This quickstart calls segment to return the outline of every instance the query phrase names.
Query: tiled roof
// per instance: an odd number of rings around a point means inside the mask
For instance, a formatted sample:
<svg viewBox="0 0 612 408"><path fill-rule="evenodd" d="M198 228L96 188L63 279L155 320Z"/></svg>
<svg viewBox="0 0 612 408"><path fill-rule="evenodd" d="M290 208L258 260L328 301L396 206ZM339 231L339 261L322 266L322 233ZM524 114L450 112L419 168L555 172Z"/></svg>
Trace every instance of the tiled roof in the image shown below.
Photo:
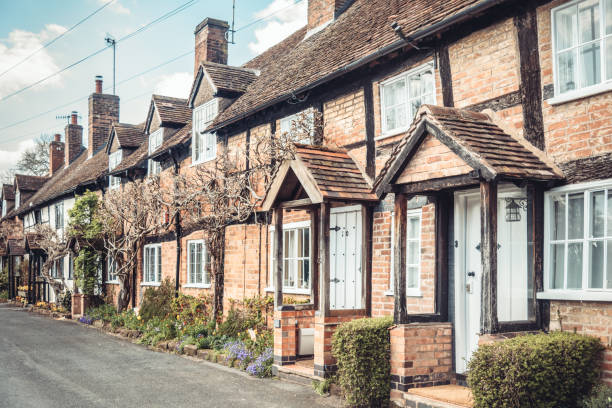
<svg viewBox="0 0 612 408"><path fill-rule="evenodd" d="M164 153L170 149L187 142L191 140L192 128L192 122L190 119L187 124L176 132L176 133L165 139L161 146L150 156L154 158Z"/></svg>
<svg viewBox="0 0 612 408"><path fill-rule="evenodd" d="M182 99L159 95L152 95L152 102L154 103L160 118L162 126L167 125L183 125L191 119L191 110L189 107L186 99Z"/></svg>
<svg viewBox="0 0 612 408"><path fill-rule="evenodd" d="M304 39L306 28L301 29L277 45L245 64L245 68L257 69L262 72L248 87L246 92L216 118L210 129L217 129L242 118L252 112L270 106L336 75L345 73L378 54L406 46L390 26L391 21L401 21L402 31L406 36L417 37L423 34L422 30L453 16L471 6L486 2L482 0L398 0L390 2L386 0L356 0L353 4L325 29Z"/></svg>
<svg viewBox="0 0 612 408"><path fill-rule="evenodd" d="M403 168L407 157L418 148L418 138L422 138L427 133L431 133L463 159L469 158L469 165L483 173L485 177L492 178L499 176L510 178L541 180L561 179L563 174L544 154L524 139L509 134L491 120L487 114L459 109L424 104L418 111L409 131L395 147L375 181L375 190L380 194L382 185L389 183Z"/></svg>
<svg viewBox="0 0 612 408"><path fill-rule="evenodd" d="M3 199L8 201L13 200L15 199L14 194L14 185L12 184L3 184L2 187L2 197Z"/></svg>
<svg viewBox="0 0 612 408"><path fill-rule="evenodd" d="M37 191L50 177L15 174L15 184L16 188L20 190L20 192L27 191Z"/></svg>
<svg viewBox="0 0 612 408"><path fill-rule="evenodd" d="M34 233L26 233L25 236L25 248L29 249L30 250L41 250L42 248L40 244L40 238L41 238L40 234Z"/></svg>
<svg viewBox="0 0 612 408"><path fill-rule="evenodd" d="M377 196L372 193L372 187L366 180L362 172L345 150L325 147L296 144L296 157L306 165L324 199L341 199L374 201L378 200Z"/></svg>
<svg viewBox="0 0 612 408"><path fill-rule="evenodd" d="M203 66L214 85L218 90L242 93L246 91L248 85L252 83L257 77L257 72L254 70L246 68L236 67L210 62L203 62Z"/></svg>
<svg viewBox="0 0 612 408"><path fill-rule="evenodd" d="M108 167L108 156L105 149L101 149L89 159L86 150L82 151L80 155L67 167L62 168L31 197L26 201L16 210L14 215L20 215L30 210L30 208L38 206L63 195L74 191L77 187L91 184L107 173Z"/></svg>
<svg viewBox="0 0 612 408"><path fill-rule="evenodd" d="M140 146L144 139L143 129L142 125L136 125L120 123L115 123L113 127L120 146L122 148L128 147L129 148L134 148Z"/></svg>
<svg viewBox="0 0 612 408"><path fill-rule="evenodd" d="M9 239L8 242L8 251L10 255L18 256L25 255L24 241L21 239Z"/></svg>

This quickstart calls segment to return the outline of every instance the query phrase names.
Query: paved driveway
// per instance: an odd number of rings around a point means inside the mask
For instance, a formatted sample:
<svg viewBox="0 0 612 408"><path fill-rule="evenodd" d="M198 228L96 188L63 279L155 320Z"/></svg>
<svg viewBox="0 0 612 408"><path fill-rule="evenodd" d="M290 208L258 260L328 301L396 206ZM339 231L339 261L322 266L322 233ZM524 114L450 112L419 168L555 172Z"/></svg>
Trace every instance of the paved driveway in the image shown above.
<svg viewBox="0 0 612 408"><path fill-rule="evenodd" d="M57 321L0 304L0 407L169 407L322 407L337 406L338 399L320 397L309 387L273 380L260 380L233 369L202 361L195 361L174 355L150 351L143 347L68 321Z"/></svg>

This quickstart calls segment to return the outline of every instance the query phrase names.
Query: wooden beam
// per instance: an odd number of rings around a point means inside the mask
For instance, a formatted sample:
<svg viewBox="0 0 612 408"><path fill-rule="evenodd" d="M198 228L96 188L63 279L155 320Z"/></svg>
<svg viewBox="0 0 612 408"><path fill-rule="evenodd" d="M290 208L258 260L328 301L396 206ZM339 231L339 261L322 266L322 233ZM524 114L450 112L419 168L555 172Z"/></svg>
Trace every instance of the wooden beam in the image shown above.
<svg viewBox="0 0 612 408"><path fill-rule="evenodd" d="M311 227L310 232L310 236L311 246L310 251L311 259L315 260L311 264L311 303L317 308L319 304L319 293L320 271L320 266L316 256L319 251L320 212L320 208L313 208L310 212Z"/></svg>
<svg viewBox="0 0 612 408"><path fill-rule="evenodd" d="M406 256L407 200L404 194L400 193L395 195L395 208L394 229L395 233L393 245L394 279L394 323L401 324L407 322L406 297Z"/></svg>
<svg viewBox="0 0 612 408"><path fill-rule="evenodd" d="M283 271L283 209L278 207L274 209L274 223L275 227L273 251L273 262L274 284L274 302L275 310L280 310L283 303L282 281Z"/></svg>
<svg viewBox="0 0 612 408"><path fill-rule="evenodd" d="M305 199L300 199L289 201L281 202L279 206L281 207L279 208L293 208L302 207L310 205L312 205L312 200L309 198L303 198Z"/></svg>
<svg viewBox="0 0 612 408"><path fill-rule="evenodd" d="M443 100L443 105L446 107L454 107L454 102L452 82L452 77L450 59L449 53L448 46L443 46L439 51L438 56L439 66L439 70L441 81Z"/></svg>
<svg viewBox="0 0 612 408"><path fill-rule="evenodd" d="M328 203L324 202L320 204L319 229L319 251L318 255L319 263L319 275L320 279L319 284L319 315L325 317L329 315L330 305L330 249L329 245L330 235L330 208Z"/></svg>
<svg viewBox="0 0 612 408"><path fill-rule="evenodd" d="M371 255L372 251L372 208L368 206L361 206L362 226L362 258L361 262L362 278L362 308L366 310L367 317L371 315L372 279L371 281L372 259Z"/></svg>
<svg viewBox="0 0 612 408"><path fill-rule="evenodd" d="M449 282L448 263L449 229L449 213L454 210L452 193L442 193L436 197L435 206L435 211L436 273L435 288L436 286L436 298L435 313L440 315L441 321L448 321L449 311L448 307L449 301L448 295L449 291L448 280Z"/></svg>
<svg viewBox="0 0 612 408"><path fill-rule="evenodd" d="M544 243L544 187L540 184L533 184L528 187L528 196L532 196L533 201L532 206L533 216L532 220L533 242L533 298L535 302L535 315L537 326L543 329L548 329L549 313L549 301L537 300L537 293L544 290L544 281L543 277L544 271L543 263Z"/></svg>
<svg viewBox="0 0 612 408"><path fill-rule="evenodd" d="M364 99L365 121L366 145L366 174L373 179L376 177L375 170L375 159L376 161L375 142L374 109L373 94L373 88L371 80L365 80L363 87Z"/></svg>
<svg viewBox="0 0 612 408"><path fill-rule="evenodd" d="M481 181L480 187L481 203L481 261L482 269L481 292L481 311L480 326L482 334L489 334L498 332L497 305L497 182L493 181L489 182L485 181Z"/></svg>
<svg viewBox="0 0 612 408"><path fill-rule="evenodd" d="M461 187L478 184L479 183L476 172L472 172L469 174L426 180L425 181L399 185L393 187L392 191L408 194L416 194L421 193L434 192L449 188L457 187Z"/></svg>

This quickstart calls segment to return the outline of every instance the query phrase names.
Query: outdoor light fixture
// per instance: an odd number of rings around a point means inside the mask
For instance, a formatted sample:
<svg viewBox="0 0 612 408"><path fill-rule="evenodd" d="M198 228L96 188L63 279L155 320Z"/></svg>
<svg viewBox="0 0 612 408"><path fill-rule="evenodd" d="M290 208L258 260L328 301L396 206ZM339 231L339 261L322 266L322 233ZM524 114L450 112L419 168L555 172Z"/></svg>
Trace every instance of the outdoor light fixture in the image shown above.
<svg viewBox="0 0 612 408"><path fill-rule="evenodd" d="M521 220L521 216L520 211L521 209L525 210L527 206L527 198L506 198L506 214L505 218L506 222L518 222Z"/></svg>

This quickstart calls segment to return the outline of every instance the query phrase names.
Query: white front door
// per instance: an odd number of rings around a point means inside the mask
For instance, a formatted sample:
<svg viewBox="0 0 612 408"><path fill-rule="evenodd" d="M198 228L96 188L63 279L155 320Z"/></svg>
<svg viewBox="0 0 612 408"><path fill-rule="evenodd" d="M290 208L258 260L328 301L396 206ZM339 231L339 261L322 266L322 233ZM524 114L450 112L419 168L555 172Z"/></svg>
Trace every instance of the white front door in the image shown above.
<svg viewBox="0 0 612 408"><path fill-rule="evenodd" d="M481 300L481 278L482 274L480 244L481 239L480 216L480 194L457 195L455 210L457 215L455 220L456 242L455 292L456 330L455 342L456 358L456 368L458 373L464 373L473 352L477 349L480 330Z"/></svg>
<svg viewBox="0 0 612 408"><path fill-rule="evenodd" d="M362 221L361 206L333 207L330 213L330 309L362 309Z"/></svg>

